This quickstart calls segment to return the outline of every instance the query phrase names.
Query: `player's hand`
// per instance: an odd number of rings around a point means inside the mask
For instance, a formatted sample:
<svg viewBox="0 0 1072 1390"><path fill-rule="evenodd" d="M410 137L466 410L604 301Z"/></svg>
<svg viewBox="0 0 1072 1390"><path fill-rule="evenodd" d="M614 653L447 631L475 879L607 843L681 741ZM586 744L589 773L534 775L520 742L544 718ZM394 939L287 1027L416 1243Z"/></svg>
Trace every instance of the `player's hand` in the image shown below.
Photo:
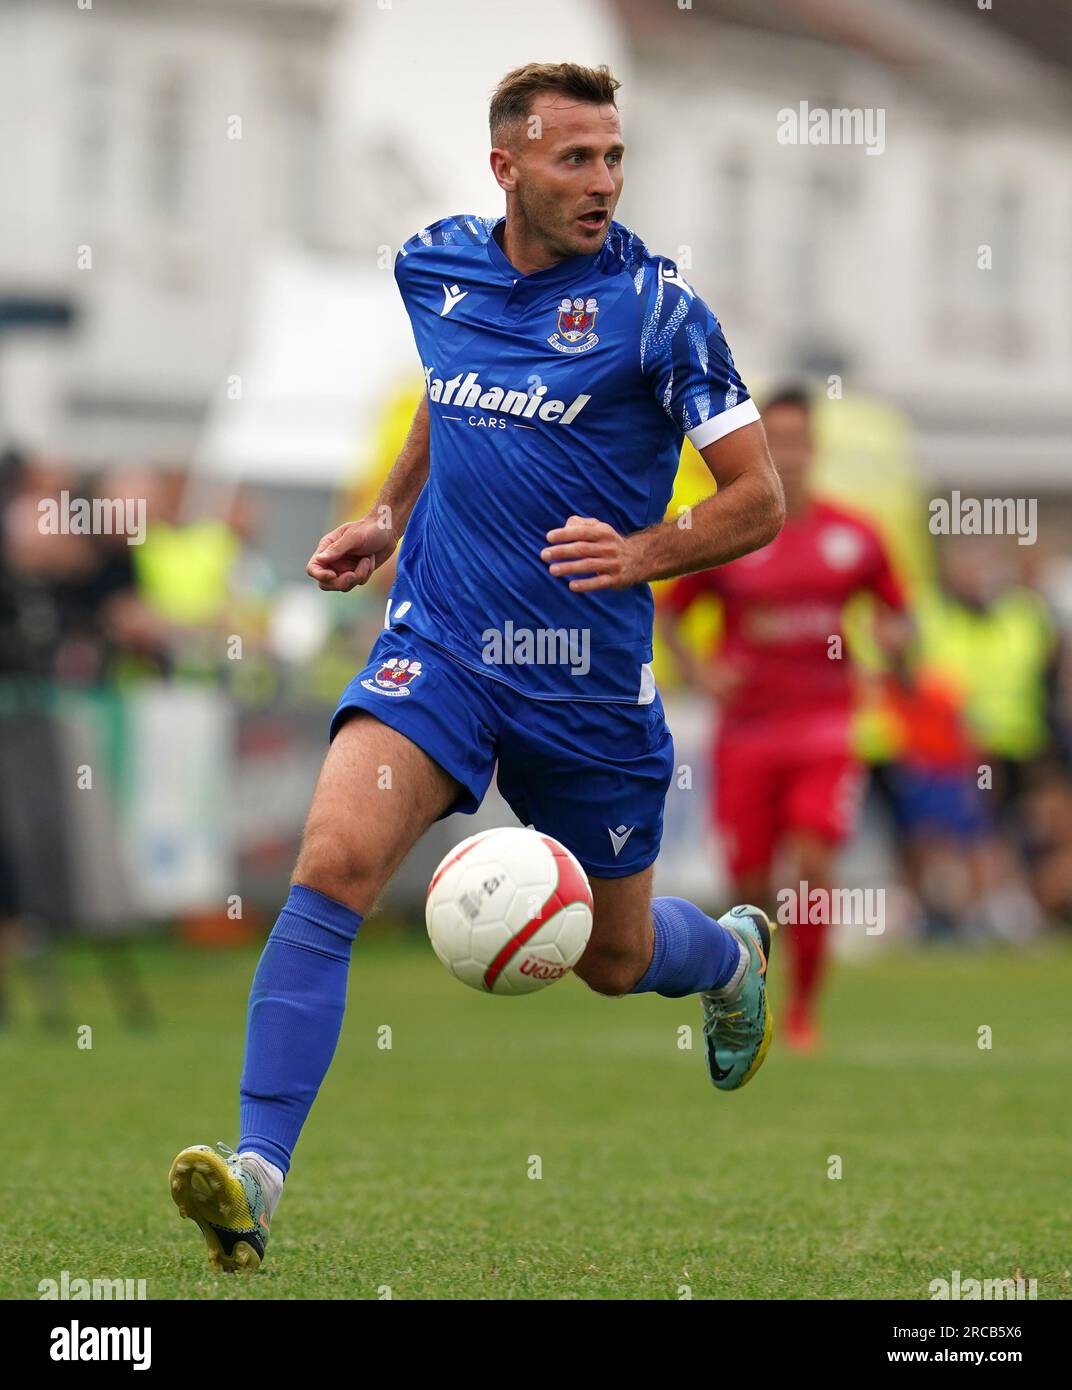
<svg viewBox="0 0 1072 1390"><path fill-rule="evenodd" d="M549 565L550 573L557 577L569 577L569 589L577 593L605 589L624 589L642 582L628 537L622 537L607 523L591 518L571 516L563 526L547 533L548 546L541 551L541 558Z"/></svg>
<svg viewBox="0 0 1072 1390"><path fill-rule="evenodd" d="M398 538L392 527L384 526L377 517L367 517L361 520L343 524L321 538L306 567L306 572L325 591L346 592L366 583L373 573L388 560L397 546Z"/></svg>

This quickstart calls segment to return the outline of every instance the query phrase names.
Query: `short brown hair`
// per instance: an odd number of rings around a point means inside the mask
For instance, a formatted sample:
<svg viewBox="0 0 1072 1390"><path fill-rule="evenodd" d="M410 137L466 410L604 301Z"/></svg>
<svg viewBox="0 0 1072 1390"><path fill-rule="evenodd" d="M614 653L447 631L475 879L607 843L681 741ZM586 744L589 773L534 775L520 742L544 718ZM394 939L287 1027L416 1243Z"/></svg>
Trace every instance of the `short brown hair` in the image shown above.
<svg viewBox="0 0 1072 1390"><path fill-rule="evenodd" d="M492 96L489 114L489 124L493 146L502 143L510 126L528 119L533 98L540 92L552 92L570 97L578 101L602 105L615 105L615 93L621 84L611 73L607 65L591 68L572 63L530 63L511 71L504 76Z"/></svg>

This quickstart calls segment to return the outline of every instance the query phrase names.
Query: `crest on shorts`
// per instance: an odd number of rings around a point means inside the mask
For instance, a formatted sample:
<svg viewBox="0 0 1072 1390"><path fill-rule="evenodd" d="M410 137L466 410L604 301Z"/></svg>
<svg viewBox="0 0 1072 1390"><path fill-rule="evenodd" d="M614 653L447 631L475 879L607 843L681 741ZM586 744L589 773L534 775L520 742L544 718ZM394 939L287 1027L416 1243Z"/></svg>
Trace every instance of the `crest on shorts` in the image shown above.
<svg viewBox="0 0 1072 1390"><path fill-rule="evenodd" d="M563 353L574 354L588 351L598 343L599 339L593 330L597 312L597 299L591 296L586 298L563 298L558 306L556 319L557 329L547 340L550 346Z"/></svg>
<svg viewBox="0 0 1072 1390"><path fill-rule="evenodd" d="M407 696L410 692L409 686L422 674L422 664L420 660L392 657L381 664L371 679L365 678L361 683L364 688L392 697Z"/></svg>

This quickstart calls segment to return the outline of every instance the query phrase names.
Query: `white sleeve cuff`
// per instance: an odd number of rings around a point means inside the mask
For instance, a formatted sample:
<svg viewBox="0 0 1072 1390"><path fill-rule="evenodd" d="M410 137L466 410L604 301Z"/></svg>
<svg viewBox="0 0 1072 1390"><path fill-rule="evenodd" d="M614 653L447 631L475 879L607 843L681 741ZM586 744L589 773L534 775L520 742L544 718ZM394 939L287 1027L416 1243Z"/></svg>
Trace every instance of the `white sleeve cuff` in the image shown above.
<svg viewBox="0 0 1072 1390"><path fill-rule="evenodd" d="M713 416L686 432L688 438L695 448L699 450L737 429L760 419L759 412L753 400L749 398L729 409Z"/></svg>

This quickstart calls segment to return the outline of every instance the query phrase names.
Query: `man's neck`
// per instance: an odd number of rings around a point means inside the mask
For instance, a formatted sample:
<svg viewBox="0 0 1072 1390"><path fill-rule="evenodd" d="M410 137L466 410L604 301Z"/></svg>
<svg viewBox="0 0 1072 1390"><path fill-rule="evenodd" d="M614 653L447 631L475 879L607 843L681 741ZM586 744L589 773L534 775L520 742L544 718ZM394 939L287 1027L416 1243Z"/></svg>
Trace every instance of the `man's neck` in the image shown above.
<svg viewBox="0 0 1072 1390"><path fill-rule="evenodd" d="M524 229L518 227L518 219L508 217L502 225L501 248L508 261L523 275L529 275L561 263L566 258L555 253L537 239L527 236Z"/></svg>

